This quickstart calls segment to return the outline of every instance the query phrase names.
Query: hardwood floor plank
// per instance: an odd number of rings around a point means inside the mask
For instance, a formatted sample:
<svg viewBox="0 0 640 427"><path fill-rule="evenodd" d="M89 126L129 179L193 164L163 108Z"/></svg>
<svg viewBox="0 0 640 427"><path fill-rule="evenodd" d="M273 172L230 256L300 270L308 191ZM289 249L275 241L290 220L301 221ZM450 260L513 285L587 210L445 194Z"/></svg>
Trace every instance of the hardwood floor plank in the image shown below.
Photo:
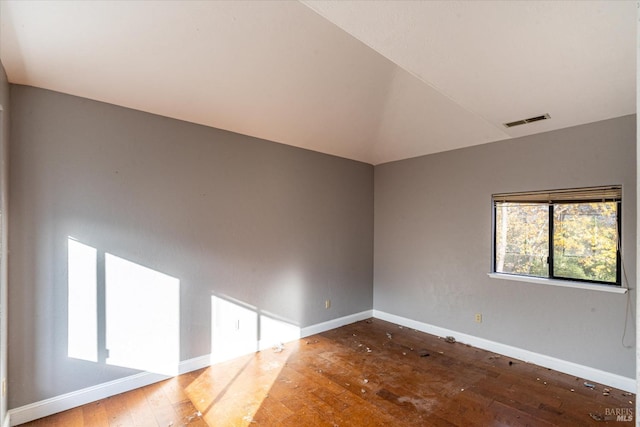
<svg viewBox="0 0 640 427"><path fill-rule="evenodd" d="M156 420L152 409L145 395L144 390L140 389L136 389L126 393L125 394L128 400L128 405L133 422L133 426L138 427L160 427Z"/></svg>
<svg viewBox="0 0 640 427"><path fill-rule="evenodd" d="M83 425L86 426L104 427L108 427L109 425L108 415L103 401L100 401L92 403L83 406Z"/></svg>
<svg viewBox="0 0 640 427"><path fill-rule="evenodd" d="M128 405L127 394L120 394L108 398L104 400L104 405L108 416L109 426L112 427L126 427L133 426L134 424Z"/></svg>
<svg viewBox="0 0 640 427"><path fill-rule="evenodd" d="M83 427L84 423L83 416L83 412L82 408L75 408L70 410L59 413L53 416L53 419L48 422L44 419L39 420L40 425L49 425L59 427Z"/></svg>
<svg viewBox="0 0 640 427"><path fill-rule="evenodd" d="M180 418L173 407L171 403L164 393L163 388L168 381L164 381L159 383L154 384L141 388L144 394L156 421L159 426L163 426L178 425Z"/></svg>
<svg viewBox="0 0 640 427"><path fill-rule="evenodd" d="M202 413L196 409L192 402L186 400L181 402L174 404L174 409L180 418L181 420L179 425L194 427L206 427L207 425L203 418Z"/></svg>

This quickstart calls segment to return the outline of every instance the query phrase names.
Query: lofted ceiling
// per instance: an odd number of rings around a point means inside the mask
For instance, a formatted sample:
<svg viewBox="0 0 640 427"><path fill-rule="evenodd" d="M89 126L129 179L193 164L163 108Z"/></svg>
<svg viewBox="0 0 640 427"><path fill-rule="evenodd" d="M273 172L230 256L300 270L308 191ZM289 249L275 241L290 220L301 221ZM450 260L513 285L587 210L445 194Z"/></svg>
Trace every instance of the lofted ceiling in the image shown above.
<svg viewBox="0 0 640 427"><path fill-rule="evenodd" d="M525 2L485 1L183 1L5 1L0 2L0 57L10 82L49 89L369 163L376 164L557 129L636 113L636 1L545 1ZM548 113L551 119L507 129L504 123Z"/></svg>

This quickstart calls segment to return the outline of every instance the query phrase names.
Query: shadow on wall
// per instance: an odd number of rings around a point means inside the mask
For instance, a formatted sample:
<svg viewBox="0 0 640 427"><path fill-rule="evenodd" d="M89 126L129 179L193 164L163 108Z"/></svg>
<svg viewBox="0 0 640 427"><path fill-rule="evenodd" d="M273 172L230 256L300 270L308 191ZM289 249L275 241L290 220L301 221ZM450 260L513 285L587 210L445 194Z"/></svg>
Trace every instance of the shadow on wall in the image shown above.
<svg viewBox="0 0 640 427"><path fill-rule="evenodd" d="M82 243L72 237L68 237L68 338L67 357L172 376L179 374L180 354L180 280L173 277ZM300 327L278 316L228 296L211 295L211 364L219 363L300 338Z"/></svg>

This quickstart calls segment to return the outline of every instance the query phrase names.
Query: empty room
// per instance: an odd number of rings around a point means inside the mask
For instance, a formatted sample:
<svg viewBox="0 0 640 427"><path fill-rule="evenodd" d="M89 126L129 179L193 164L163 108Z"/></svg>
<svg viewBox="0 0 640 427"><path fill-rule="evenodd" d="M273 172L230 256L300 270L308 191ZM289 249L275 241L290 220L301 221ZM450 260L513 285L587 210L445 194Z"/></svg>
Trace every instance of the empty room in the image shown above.
<svg viewBox="0 0 640 427"><path fill-rule="evenodd" d="M53 426L499 426L634 425L636 416L637 102L638 9L635 1L530 1L1 1L0 9L0 426Z"/></svg>

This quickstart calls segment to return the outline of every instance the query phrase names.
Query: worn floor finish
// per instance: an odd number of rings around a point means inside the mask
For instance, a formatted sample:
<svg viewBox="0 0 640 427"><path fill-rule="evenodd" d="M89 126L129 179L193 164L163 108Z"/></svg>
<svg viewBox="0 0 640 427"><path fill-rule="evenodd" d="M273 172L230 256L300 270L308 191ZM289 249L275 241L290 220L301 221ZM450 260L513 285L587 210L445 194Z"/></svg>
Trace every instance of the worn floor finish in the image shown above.
<svg viewBox="0 0 640 427"><path fill-rule="evenodd" d="M29 423L23 426L107 427L124 426L162 427L175 426L242 426L257 425L280 426L530 426L633 425L633 422L616 421L615 413L634 407L635 396L612 388L607 397L604 385L595 384L595 389L585 387L584 380L457 343L448 343L439 338L373 318L285 345L283 351L268 350L221 364Z"/></svg>

